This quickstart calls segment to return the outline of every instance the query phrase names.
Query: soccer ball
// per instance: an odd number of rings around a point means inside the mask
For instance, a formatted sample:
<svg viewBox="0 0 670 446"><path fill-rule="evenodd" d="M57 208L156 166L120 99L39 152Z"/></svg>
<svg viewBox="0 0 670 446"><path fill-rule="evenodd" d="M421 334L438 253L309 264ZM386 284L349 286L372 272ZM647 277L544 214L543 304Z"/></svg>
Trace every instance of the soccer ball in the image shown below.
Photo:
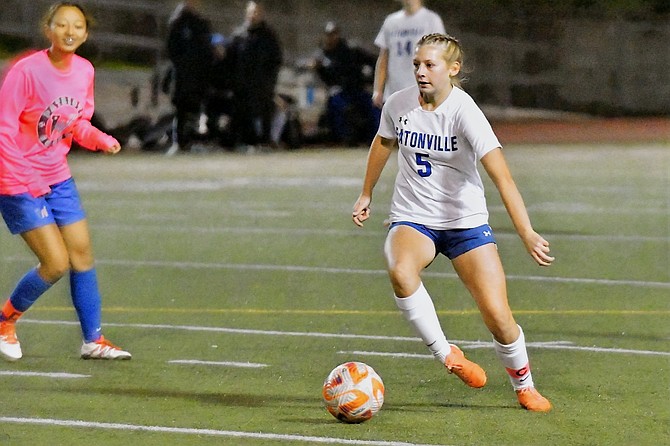
<svg viewBox="0 0 670 446"><path fill-rule="evenodd" d="M323 401L329 413L342 422L351 423L360 423L369 419L377 413L383 405L385 388L381 377L367 364L360 362L346 362L333 369L325 380L322 390Z"/></svg>

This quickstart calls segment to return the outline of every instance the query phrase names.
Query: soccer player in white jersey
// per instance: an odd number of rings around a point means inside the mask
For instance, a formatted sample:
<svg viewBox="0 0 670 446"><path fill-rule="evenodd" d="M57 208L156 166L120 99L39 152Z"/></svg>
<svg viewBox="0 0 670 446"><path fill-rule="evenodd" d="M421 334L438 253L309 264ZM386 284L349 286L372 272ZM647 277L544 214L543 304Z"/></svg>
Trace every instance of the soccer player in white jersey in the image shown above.
<svg viewBox="0 0 670 446"><path fill-rule="evenodd" d="M417 41L424 35L432 33L445 33L444 23L438 14L424 7L422 0L400 0L403 6L401 10L387 16L374 42L379 49L379 53L375 70L373 97L373 102L379 109L392 93L415 84L414 75L412 69L412 62L414 55L414 48Z"/></svg>
<svg viewBox="0 0 670 446"><path fill-rule="evenodd" d="M486 374L480 366L467 359L459 348L447 341L431 298L421 281L420 274L441 252L451 260L455 270L476 302L486 326L492 334L495 352L508 374L521 406L529 410L543 412L551 410L551 403L535 389L530 369L523 331L514 318L508 303L505 277L488 218L483 185L476 166L479 160L497 188L514 226L530 255L539 266L550 266L554 259L550 256L549 243L533 229L525 205L508 168L499 142L486 118L470 96L461 89L458 77L462 63L462 51L458 40L443 34L430 34L421 38L417 45L414 60L415 85L393 94L383 107L379 130L370 148L362 191L353 208L353 222L360 227L369 217L373 190L393 149L397 144L399 170L395 184L390 216L390 227L385 244L384 252L397 306L437 359L469 386L479 388L486 384Z"/></svg>

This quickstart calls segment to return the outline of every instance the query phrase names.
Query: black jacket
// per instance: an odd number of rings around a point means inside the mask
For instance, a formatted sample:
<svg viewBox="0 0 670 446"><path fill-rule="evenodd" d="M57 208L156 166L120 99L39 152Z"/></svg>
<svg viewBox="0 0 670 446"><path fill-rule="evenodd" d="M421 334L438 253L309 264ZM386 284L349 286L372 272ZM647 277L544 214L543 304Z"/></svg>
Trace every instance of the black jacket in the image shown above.
<svg viewBox="0 0 670 446"><path fill-rule="evenodd" d="M376 57L357 47L352 47L342 38L334 48L327 50L322 50L318 56L316 70L320 78L327 86L331 87L336 86L341 87L345 91L359 91L365 88L368 84L372 83Z"/></svg>
<svg viewBox="0 0 670 446"><path fill-rule="evenodd" d="M253 28L242 27L234 32L232 40L227 49L227 61L230 65L233 75L233 89L238 96L252 100L271 100L277 80L278 75L282 62L282 52L279 41L273 30L264 22Z"/></svg>
<svg viewBox="0 0 670 446"><path fill-rule="evenodd" d="M185 7L180 13L170 24L167 45L168 56L173 66L174 96L177 100L182 97L192 95L204 96L207 90L209 72L213 59L213 52L211 42L211 28L209 22L193 11Z"/></svg>

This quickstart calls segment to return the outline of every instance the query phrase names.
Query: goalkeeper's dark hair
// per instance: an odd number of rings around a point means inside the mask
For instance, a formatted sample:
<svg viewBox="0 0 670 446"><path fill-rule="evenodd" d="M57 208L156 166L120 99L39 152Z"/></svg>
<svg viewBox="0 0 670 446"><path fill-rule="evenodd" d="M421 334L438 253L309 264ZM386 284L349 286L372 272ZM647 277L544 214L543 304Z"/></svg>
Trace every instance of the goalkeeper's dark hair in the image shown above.
<svg viewBox="0 0 670 446"><path fill-rule="evenodd" d="M51 5L43 17L42 16L41 25L44 27L49 27L56 13L60 8L65 7L73 7L79 9L84 17L85 18L86 30L90 30L90 27L94 25L92 17L88 15L86 11L79 3L75 2L64 1L60 1L55 3Z"/></svg>

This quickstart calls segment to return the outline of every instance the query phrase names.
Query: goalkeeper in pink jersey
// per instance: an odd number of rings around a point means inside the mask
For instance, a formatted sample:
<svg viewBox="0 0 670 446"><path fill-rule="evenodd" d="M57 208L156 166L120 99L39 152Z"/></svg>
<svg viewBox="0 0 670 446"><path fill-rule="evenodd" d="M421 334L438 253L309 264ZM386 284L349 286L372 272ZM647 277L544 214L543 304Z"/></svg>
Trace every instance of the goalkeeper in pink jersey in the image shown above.
<svg viewBox="0 0 670 446"><path fill-rule="evenodd" d="M91 150L115 154L121 150L119 142L90 124L94 108L94 69L90 62L74 53L88 38L89 19L80 5L70 2L58 2L50 8L43 21L44 31L51 44L49 48L21 58L7 72L0 88L0 168L0 212L10 231L21 235L40 263L20 279L0 312L0 356L9 361L16 361L22 357L22 350L16 336L15 324L24 312L45 292L64 275L69 272L72 301L80 321L83 335L81 357L85 359L131 359L131 354L105 340L101 333L101 302L86 216L67 162L67 156L73 140Z"/></svg>

